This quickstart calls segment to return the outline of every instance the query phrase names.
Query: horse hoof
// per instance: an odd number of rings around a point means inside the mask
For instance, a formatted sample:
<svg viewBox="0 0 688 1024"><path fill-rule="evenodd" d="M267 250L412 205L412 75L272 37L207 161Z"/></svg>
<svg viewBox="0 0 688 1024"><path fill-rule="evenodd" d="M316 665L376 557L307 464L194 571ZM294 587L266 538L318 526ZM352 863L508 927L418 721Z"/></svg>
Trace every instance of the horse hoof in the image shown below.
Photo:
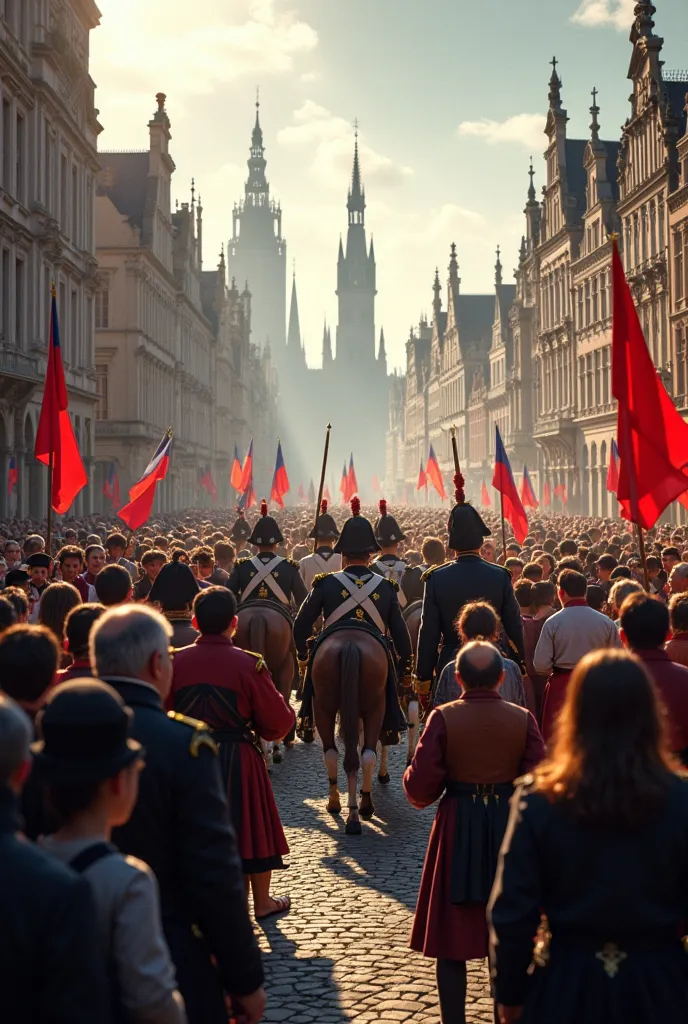
<svg viewBox="0 0 688 1024"><path fill-rule="evenodd" d="M304 743L309 744L314 743L314 731L311 729L305 729L303 733L302 739Z"/></svg>
<svg viewBox="0 0 688 1024"><path fill-rule="evenodd" d="M383 774L379 774L378 779L379 783L383 785L388 785L390 782L390 775L387 773Z"/></svg>
<svg viewBox="0 0 688 1024"><path fill-rule="evenodd" d="M334 816L341 814L341 804L337 803L338 804L328 805L327 809L328 813Z"/></svg>
<svg viewBox="0 0 688 1024"><path fill-rule="evenodd" d="M360 821L356 819L347 821L345 828L345 833L348 835L362 835L362 829Z"/></svg>
<svg viewBox="0 0 688 1024"><path fill-rule="evenodd" d="M374 814L374 807L371 802L370 804L360 806L359 811L360 816L365 820L369 820L373 818Z"/></svg>
<svg viewBox="0 0 688 1024"><path fill-rule="evenodd" d="M280 750L276 748L273 751L272 758L273 764L278 764L282 763L283 758Z"/></svg>

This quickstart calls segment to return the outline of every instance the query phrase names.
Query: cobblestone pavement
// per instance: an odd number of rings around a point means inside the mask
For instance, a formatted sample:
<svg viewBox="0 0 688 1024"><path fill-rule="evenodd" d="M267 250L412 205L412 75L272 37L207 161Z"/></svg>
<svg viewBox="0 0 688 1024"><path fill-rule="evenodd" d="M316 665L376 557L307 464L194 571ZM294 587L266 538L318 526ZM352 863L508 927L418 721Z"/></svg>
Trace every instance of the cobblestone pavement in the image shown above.
<svg viewBox="0 0 688 1024"><path fill-rule="evenodd" d="M267 971L268 1006L265 1021L295 1024L339 1024L347 1021L428 1024L439 1024L433 962L408 949L408 940L426 845L434 809L419 813L407 804L401 784L406 752L403 744L390 752L391 785L383 787L375 780L373 791L376 813L372 822L363 822L362 837L344 835L345 814L334 818L326 812L327 782L319 741L310 746L298 743L270 773L291 851L289 870L273 875L273 893L291 895L293 908L287 916L261 923L261 940ZM493 1024L485 963L469 963L468 1022ZM340 790L345 808L345 780L340 759Z"/></svg>

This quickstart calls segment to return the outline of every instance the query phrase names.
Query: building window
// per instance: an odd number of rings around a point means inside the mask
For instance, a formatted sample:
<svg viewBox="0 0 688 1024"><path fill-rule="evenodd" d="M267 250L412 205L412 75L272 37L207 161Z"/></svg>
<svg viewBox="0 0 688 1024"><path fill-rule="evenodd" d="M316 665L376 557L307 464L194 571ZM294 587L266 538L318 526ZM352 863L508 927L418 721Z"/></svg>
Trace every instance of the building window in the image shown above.
<svg viewBox="0 0 688 1024"><path fill-rule="evenodd" d="M585 326L589 326L591 321L591 291L590 282L588 279L585 283Z"/></svg>
<svg viewBox="0 0 688 1024"><path fill-rule="evenodd" d="M677 231L674 235L674 292L677 303L684 298L684 278L682 234Z"/></svg>
<svg viewBox="0 0 688 1024"><path fill-rule="evenodd" d="M24 315L25 263L18 258L15 262L15 345L19 348L24 348L23 342L25 321Z"/></svg>
<svg viewBox="0 0 688 1024"><path fill-rule="evenodd" d="M6 192L11 193L12 189L11 176L11 107L9 99L3 99L2 104L2 129L3 151L2 159L3 177L3 186Z"/></svg>
<svg viewBox="0 0 688 1024"><path fill-rule="evenodd" d="M600 277L601 312L602 321L607 319L607 281L606 275L604 272Z"/></svg>
<svg viewBox="0 0 688 1024"><path fill-rule="evenodd" d="M95 326L96 330L109 328L109 290L100 290L95 293Z"/></svg>
<svg viewBox="0 0 688 1024"><path fill-rule="evenodd" d="M78 174L77 167L73 164L72 169L71 198L71 237L74 244L79 246L80 240L78 234Z"/></svg>
<svg viewBox="0 0 688 1024"><path fill-rule="evenodd" d="M25 203L24 160L24 153L26 133L25 129L26 123L23 115L18 114L16 120L16 151L15 155L16 165L16 195L21 203Z"/></svg>
<svg viewBox="0 0 688 1024"><path fill-rule="evenodd" d="M105 363L95 366L96 374L96 391L98 398L95 413L96 420L105 420L109 418L108 405L108 367Z"/></svg>
<svg viewBox="0 0 688 1024"><path fill-rule="evenodd" d="M685 396L686 392L686 361L688 356L686 343L687 339L687 330L683 327L678 327L676 335L677 379L676 377L677 389L677 395L681 396Z"/></svg>
<svg viewBox="0 0 688 1024"><path fill-rule="evenodd" d="M10 254L8 249L2 249L1 272L0 311L2 329L0 333L0 339L9 345L10 321L9 323L10 305Z"/></svg>
<svg viewBox="0 0 688 1024"><path fill-rule="evenodd" d="M60 160L60 222L63 232L66 232L68 219L67 207L68 191L67 175L68 167L67 157L61 153Z"/></svg>
<svg viewBox="0 0 688 1024"><path fill-rule="evenodd" d="M595 324L599 318L599 304L598 289L599 283L597 275L592 280L592 319Z"/></svg>

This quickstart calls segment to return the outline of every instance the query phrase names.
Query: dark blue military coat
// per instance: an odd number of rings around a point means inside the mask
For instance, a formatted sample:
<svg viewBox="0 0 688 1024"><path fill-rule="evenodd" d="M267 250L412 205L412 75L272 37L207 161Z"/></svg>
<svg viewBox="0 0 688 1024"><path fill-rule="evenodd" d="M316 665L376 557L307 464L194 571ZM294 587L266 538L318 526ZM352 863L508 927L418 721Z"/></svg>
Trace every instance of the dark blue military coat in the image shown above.
<svg viewBox="0 0 688 1024"><path fill-rule="evenodd" d="M243 558L238 560L226 585L236 596L238 600L273 600L287 606L291 604L298 608L307 596L307 591L299 572L299 563L291 560L282 558L273 553L266 552L253 557L265 567L275 561L275 566L262 581L254 583L255 579L261 572L253 558Z"/></svg>

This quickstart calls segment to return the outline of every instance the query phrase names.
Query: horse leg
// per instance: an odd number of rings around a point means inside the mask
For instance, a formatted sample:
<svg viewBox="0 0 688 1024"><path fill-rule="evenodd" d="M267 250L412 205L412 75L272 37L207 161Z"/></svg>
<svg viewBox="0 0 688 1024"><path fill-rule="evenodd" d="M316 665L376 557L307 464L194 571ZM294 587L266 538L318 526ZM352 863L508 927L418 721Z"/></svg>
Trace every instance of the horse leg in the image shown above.
<svg viewBox="0 0 688 1024"><path fill-rule="evenodd" d="M357 800L357 784L358 770L347 773L348 791L348 817L345 828L346 834L353 835L361 835L362 831Z"/></svg>
<svg viewBox="0 0 688 1024"><path fill-rule="evenodd" d="M407 766L411 764L419 738L419 703L417 699L409 701L407 719L408 717L408 739Z"/></svg>
<svg viewBox="0 0 688 1024"><path fill-rule="evenodd" d="M341 805L338 787L338 753L336 749L331 748L324 751L324 761L328 776L330 790L327 811L332 814L339 814L341 811Z"/></svg>
<svg viewBox="0 0 688 1024"><path fill-rule="evenodd" d="M388 771L388 749L387 745L381 745L380 763L379 764L378 780L381 784L386 785L390 783L390 777Z"/></svg>
<svg viewBox="0 0 688 1024"><path fill-rule="evenodd" d="M376 758L375 750L367 748L362 751L361 759L363 779L361 793L360 813L361 817L367 820L373 817L374 813L374 807L372 799L372 781Z"/></svg>

